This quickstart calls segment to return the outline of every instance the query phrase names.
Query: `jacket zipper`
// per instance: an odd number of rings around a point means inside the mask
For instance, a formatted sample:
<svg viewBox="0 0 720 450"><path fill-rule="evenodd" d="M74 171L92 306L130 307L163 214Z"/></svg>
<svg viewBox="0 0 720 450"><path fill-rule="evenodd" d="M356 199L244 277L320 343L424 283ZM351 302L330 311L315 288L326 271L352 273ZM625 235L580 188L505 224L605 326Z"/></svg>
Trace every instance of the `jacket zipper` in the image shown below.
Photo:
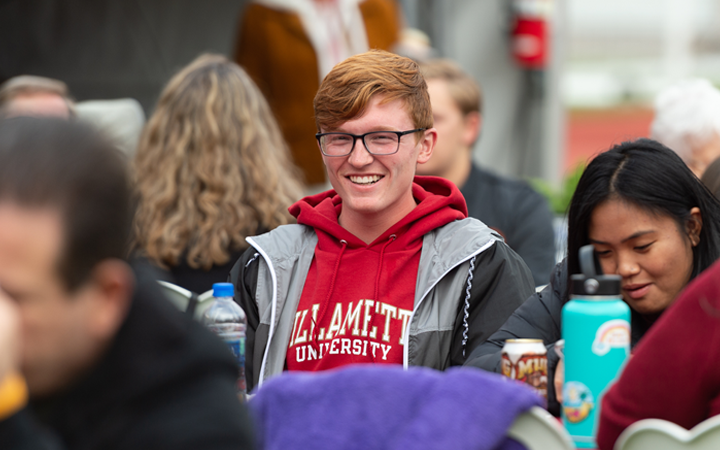
<svg viewBox="0 0 720 450"><path fill-rule="evenodd" d="M447 269L441 276L436 279L424 293L415 307L414 307L409 319L404 338L405 345L403 351L403 367L406 371L409 366L409 338L412 321L417 310L419 309L427 295L448 273L460 265L483 252L486 250L498 240L492 238L476 251Z"/></svg>

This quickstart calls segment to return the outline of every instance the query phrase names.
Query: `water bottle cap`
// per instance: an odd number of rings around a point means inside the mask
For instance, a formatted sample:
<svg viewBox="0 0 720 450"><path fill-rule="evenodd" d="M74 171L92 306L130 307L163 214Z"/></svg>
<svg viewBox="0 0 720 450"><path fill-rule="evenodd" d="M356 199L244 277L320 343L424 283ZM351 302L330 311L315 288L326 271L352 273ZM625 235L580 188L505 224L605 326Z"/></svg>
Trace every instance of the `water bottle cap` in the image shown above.
<svg viewBox="0 0 720 450"><path fill-rule="evenodd" d="M571 296L591 297L604 296L618 297L621 293L621 277L618 275L604 275L593 245L589 244L579 248L578 260L582 274L575 274L571 276L571 281L570 292Z"/></svg>
<svg viewBox="0 0 720 450"><path fill-rule="evenodd" d="M618 297L621 293L621 277L618 275L601 275L590 277L581 274L571 275L571 288L570 292L572 296L607 296Z"/></svg>
<svg viewBox="0 0 720 450"><path fill-rule="evenodd" d="M232 283L228 283L224 282L225 283L213 283L213 297L232 297L234 293L234 287Z"/></svg>

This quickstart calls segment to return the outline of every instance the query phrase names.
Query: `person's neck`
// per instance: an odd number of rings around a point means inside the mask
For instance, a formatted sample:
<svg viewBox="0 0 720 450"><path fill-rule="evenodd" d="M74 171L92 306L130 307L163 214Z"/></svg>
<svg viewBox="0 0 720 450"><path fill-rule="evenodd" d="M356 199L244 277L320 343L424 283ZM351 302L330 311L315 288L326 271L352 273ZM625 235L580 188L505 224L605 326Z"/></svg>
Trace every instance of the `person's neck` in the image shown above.
<svg viewBox="0 0 720 450"><path fill-rule="evenodd" d="M370 244L414 209L417 205L411 194L410 198L411 202L406 201L399 205L393 205L385 210L371 214L364 214L349 210L342 210L338 220L339 224L346 230L361 240L366 244Z"/></svg>
<svg viewBox="0 0 720 450"><path fill-rule="evenodd" d="M462 188L469 177L472 165L472 160L469 148L467 152L459 153L467 156L457 158L456 162L445 172L447 173L440 175L444 178L454 183L458 188Z"/></svg>

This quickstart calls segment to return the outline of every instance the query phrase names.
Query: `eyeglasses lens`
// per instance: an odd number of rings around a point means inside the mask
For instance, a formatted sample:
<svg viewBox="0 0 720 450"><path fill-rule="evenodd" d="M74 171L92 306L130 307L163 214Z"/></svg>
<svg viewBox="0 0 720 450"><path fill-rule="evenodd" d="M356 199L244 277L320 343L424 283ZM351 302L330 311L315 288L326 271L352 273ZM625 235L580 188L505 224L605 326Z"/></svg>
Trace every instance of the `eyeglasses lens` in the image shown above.
<svg viewBox="0 0 720 450"><path fill-rule="evenodd" d="M391 154L397 151L399 143L397 134L390 132L374 132L365 135L363 139L367 150L376 155ZM355 140L351 134L334 133L332 134L324 135L321 139L323 150L327 155L345 155L351 153Z"/></svg>

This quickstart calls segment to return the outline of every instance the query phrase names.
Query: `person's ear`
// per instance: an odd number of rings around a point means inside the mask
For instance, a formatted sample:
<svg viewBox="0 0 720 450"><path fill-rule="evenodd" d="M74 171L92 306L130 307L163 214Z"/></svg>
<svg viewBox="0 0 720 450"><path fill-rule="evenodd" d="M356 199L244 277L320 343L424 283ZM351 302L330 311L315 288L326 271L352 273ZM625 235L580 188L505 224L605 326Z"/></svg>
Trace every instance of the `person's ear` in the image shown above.
<svg viewBox="0 0 720 450"><path fill-rule="evenodd" d="M693 247L697 246L700 242L700 235L703 223L700 209L697 207L693 207L690 211L690 216L686 222L686 232L690 240Z"/></svg>
<svg viewBox="0 0 720 450"><path fill-rule="evenodd" d="M93 290L92 295L96 297L94 301L95 305L92 323L93 334L100 337L110 337L114 335L124 321L131 303L135 286L135 279L131 269L126 262L116 259L106 259L95 266L92 274Z"/></svg>
<svg viewBox="0 0 720 450"><path fill-rule="evenodd" d="M437 141L437 131L435 128L431 128L423 132L423 136L418 144L420 146L420 150L417 159L417 164L423 164L427 162L432 155L433 150Z"/></svg>
<svg viewBox="0 0 720 450"><path fill-rule="evenodd" d="M462 141L465 146L470 147L477 141L481 129L482 123L482 117L480 113L476 112L470 112L463 118L464 126L462 138Z"/></svg>

